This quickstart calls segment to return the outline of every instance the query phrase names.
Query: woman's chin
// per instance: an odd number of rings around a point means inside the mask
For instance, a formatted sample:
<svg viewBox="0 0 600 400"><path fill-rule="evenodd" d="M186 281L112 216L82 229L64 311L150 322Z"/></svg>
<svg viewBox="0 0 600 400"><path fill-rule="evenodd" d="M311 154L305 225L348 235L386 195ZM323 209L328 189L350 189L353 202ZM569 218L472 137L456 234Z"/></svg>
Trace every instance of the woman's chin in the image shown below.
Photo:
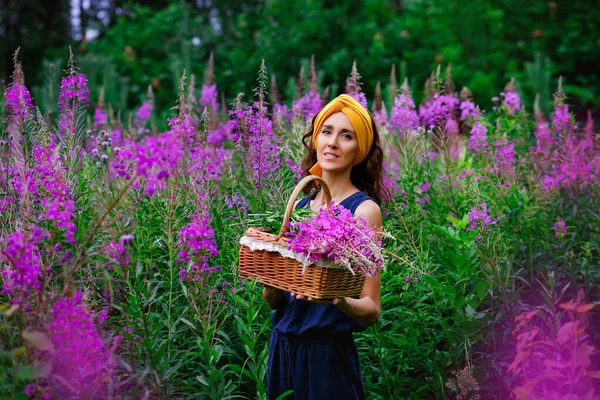
<svg viewBox="0 0 600 400"><path fill-rule="evenodd" d="M319 163L323 172L327 172L328 174L332 174L339 175L351 170L351 167L345 167L338 165L333 165L329 164L321 165L321 163Z"/></svg>

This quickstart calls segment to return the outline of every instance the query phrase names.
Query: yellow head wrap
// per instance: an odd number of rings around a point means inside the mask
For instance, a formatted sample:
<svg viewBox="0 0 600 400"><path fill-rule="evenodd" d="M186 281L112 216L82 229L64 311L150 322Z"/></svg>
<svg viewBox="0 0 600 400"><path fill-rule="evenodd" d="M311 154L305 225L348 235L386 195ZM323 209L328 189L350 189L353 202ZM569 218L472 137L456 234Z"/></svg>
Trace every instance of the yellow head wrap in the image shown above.
<svg viewBox="0 0 600 400"><path fill-rule="evenodd" d="M368 154L371 148L373 140L373 131L371 118L368 112L357 100L346 94L342 94L334 99L323 108L315 118L314 122L313 137L313 147L317 149L317 138L320 133L325 120L335 113L340 112L344 113L351 123L354 129L358 143L358 148L353 165L357 165L363 161ZM322 176L322 170L317 162L309 171L313 175Z"/></svg>

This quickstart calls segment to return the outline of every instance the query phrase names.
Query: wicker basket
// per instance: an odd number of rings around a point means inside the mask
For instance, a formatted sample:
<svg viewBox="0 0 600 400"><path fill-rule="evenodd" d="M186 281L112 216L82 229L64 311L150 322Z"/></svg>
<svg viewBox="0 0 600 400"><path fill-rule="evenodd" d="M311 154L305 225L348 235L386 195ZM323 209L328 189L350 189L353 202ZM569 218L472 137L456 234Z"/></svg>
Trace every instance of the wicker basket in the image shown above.
<svg viewBox="0 0 600 400"><path fill-rule="evenodd" d="M354 274L346 268L336 268L320 266L312 264L304 268L302 263L296 259L283 255L292 253L287 250L288 243L284 236L298 195L308 182L317 180L321 185L328 205L332 199L325 181L316 176L308 176L298 183L289 199L280 232L277 236L252 227L247 230L241 242L250 241L272 248L277 248L278 251L256 249L252 251L249 245L241 244L239 254L238 275L249 278L257 278L260 283L291 292L318 299L327 299L343 297L358 297L362 291L366 276L358 273Z"/></svg>

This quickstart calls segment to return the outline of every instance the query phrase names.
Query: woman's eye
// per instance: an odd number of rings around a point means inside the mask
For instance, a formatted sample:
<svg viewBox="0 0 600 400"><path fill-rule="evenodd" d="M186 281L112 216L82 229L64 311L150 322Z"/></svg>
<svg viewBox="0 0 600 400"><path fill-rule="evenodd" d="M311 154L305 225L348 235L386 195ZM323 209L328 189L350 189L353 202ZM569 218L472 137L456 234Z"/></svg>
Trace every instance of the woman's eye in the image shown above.
<svg viewBox="0 0 600 400"><path fill-rule="evenodd" d="M324 130L320 133L325 134L330 134L330 131L326 130Z"/></svg>
<svg viewBox="0 0 600 400"><path fill-rule="evenodd" d="M341 135L343 136L342 137L345 139L352 139L352 136L349 134L345 133Z"/></svg>

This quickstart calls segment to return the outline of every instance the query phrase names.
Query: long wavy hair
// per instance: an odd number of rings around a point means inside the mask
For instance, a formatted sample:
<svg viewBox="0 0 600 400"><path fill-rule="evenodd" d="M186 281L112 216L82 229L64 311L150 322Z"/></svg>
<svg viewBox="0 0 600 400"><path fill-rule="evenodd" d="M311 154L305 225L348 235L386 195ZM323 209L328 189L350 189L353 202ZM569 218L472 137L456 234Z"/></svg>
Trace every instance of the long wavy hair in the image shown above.
<svg viewBox="0 0 600 400"><path fill-rule="evenodd" d="M350 177L352 184L369 196L379 205L387 199L389 199L389 193L383 182L384 173L383 164L383 152L380 142L380 138L377 127L372 116L369 112L371 118L373 133L373 142L370 151L362 162L352 168ZM317 153L312 140L316 115L312 120L309 128L303 136L302 139L303 144L307 151L302 164L303 176L311 175L309 171L317 161ZM302 191L307 195L313 192L318 188L315 182L311 182Z"/></svg>

